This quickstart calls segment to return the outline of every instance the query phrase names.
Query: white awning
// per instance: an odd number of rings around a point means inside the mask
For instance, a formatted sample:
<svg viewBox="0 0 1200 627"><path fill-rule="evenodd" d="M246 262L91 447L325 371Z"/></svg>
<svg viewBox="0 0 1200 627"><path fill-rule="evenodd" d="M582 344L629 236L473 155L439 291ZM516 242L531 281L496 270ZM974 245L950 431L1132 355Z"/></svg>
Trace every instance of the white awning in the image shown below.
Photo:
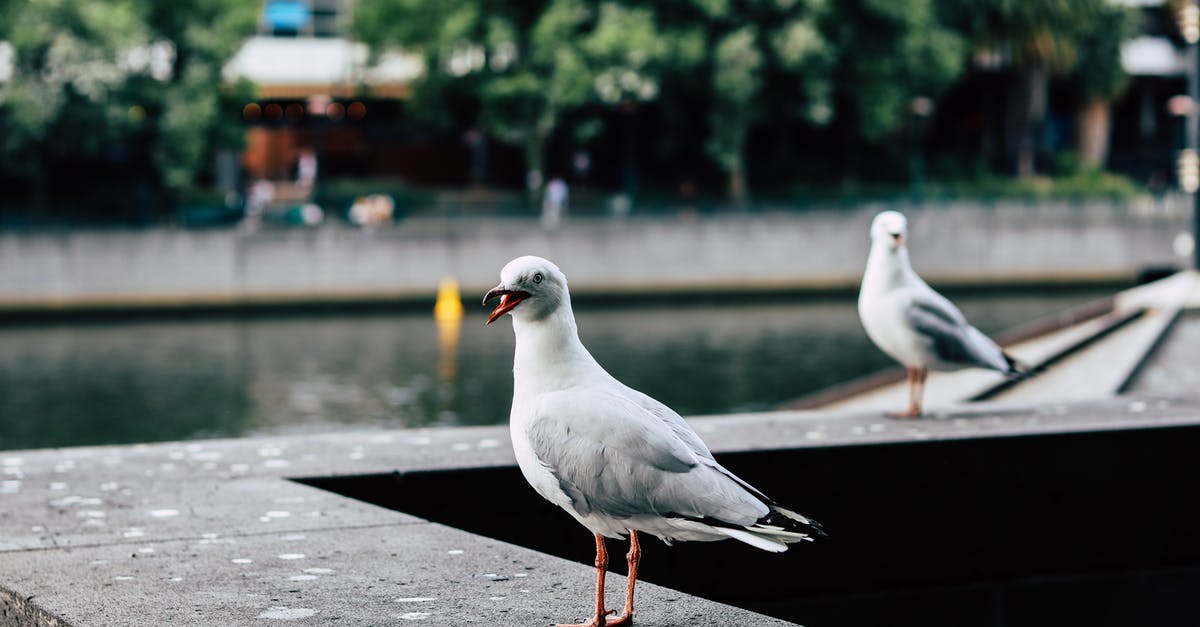
<svg viewBox="0 0 1200 627"><path fill-rule="evenodd" d="M224 80L231 82L241 77L248 79L268 91L273 87L310 87L315 89L366 84L373 87L407 85L423 71L423 65L418 57L397 52L384 53L375 66L367 67L368 49L365 44L341 38L283 37L256 36L248 40L223 69Z"/></svg>
<svg viewBox="0 0 1200 627"><path fill-rule="evenodd" d="M1182 51L1176 48L1169 39L1161 37L1136 37L1121 43L1121 63L1126 72L1133 76L1179 76L1187 73L1186 59Z"/></svg>

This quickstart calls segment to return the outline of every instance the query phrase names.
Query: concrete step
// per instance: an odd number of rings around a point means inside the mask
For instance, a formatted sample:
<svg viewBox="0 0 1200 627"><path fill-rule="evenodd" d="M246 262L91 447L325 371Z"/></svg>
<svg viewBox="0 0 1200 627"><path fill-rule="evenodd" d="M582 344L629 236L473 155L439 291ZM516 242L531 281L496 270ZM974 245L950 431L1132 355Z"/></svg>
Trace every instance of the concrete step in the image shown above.
<svg viewBox="0 0 1200 627"><path fill-rule="evenodd" d="M1120 393L1161 340L1183 308L1200 305L1200 274L1186 270L1156 282L1121 292L1113 298L1111 312L1061 327L1007 346L1006 350L1021 363L1040 368L1040 374L1023 380L1011 381L999 373L977 369L968 369L952 372L931 372L927 381L924 400L927 409L934 411L939 407L983 399L993 399L1027 403L1072 401L1104 398ZM901 374L879 375L865 386L808 407L842 411L902 411L908 404L908 386Z"/></svg>

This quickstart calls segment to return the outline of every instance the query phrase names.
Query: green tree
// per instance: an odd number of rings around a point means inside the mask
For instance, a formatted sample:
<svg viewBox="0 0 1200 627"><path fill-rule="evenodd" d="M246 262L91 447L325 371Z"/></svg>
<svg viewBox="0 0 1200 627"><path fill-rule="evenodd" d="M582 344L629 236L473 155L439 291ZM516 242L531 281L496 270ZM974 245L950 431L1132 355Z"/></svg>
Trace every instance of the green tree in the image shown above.
<svg viewBox="0 0 1200 627"><path fill-rule="evenodd" d="M825 0L678 0L656 4L657 20L671 51L672 62L664 65L669 83L687 83L687 77L703 76L703 84L690 84L674 106L695 106L682 100L704 98L708 103L708 131L704 151L728 174L728 194L737 204L746 201L747 142L755 125L767 122L779 129L798 121L819 126L828 123L832 114L832 70L837 54L820 25L830 9ZM768 117L768 111L782 112L782 117Z"/></svg>
<svg viewBox="0 0 1200 627"><path fill-rule="evenodd" d="M256 31L259 4L242 0L174 0L170 2L155 0L140 0L149 26L155 37L170 43L176 52L171 76L161 90L155 89L152 95L159 97L160 112L154 128L157 138L154 156L166 184L171 189L182 189L194 184L196 173L209 165L214 151L221 148L239 149L244 141L244 130L238 118L241 106L253 96L253 85L243 80L219 89L213 87L223 84L222 68L247 38Z"/></svg>
<svg viewBox="0 0 1200 627"><path fill-rule="evenodd" d="M1014 2L1010 0L943 0L943 8L947 16L969 39L977 54L999 60L1010 67L1013 78L1009 106L1016 121L1014 131L1018 139L1012 157L1017 174L1022 177L1033 176L1046 110L1048 85L1051 76L1076 76L1090 101L1111 99L1123 87L1124 79L1120 64L1119 43L1130 30L1132 17L1128 9L1106 0L1056 0L1052 2ZM1088 158L1094 160L1099 156L1094 152Z"/></svg>
<svg viewBox="0 0 1200 627"><path fill-rule="evenodd" d="M166 4L149 0L28 0L6 2L0 21L0 39L12 46L13 74L0 84L0 148L5 176L31 181L35 209L44 212L58 183L59 165L66 161L99 160L119 146L126 150L145 150L153 157L135 167L152 168L158 181L172 191L189 186L215 145L239 141L238 135L220 127L230 124L231 116L222 116L222 95L219 90L221 65L242 39L253 32L258 8L237 0L183 0Z"/></svg>
<svg viewBox="0 0 1200 627"><path fill-rule="evenodd" d="M1083 21L1078 44L1078 59L1071 76L1083 98L1078 120L1078 149L1081 165L1096 168L1103 168L1108 152L1112 101L1124 92L1129 78L1121 64L1120 45L1133 35L1137 26L1137 13L1114 3L1102 2L1087 6L1088 13Z"/></svg>
<svg viewBox="0 0 1200 627"><path fill-rule="evenodd" d="M745 148L750 127L761 111L754 106L762 86L762 54L757 45L757 30L752 26L746 26L721 37L714 52L712 85L714 97L711 112L710 133L706 146L708 152L729 174L728 194L737 203L744 202L746 192L745 175Z"/></svg>
<svg viewBox="0 0 1200 627"><path fill-rule="evenodd" d="M843 142L851 147L858 140L876 144L895 136L912 118L915 99L926 98L934 101L962 75L967 51L966 42L958 33L942 22L933 0L847 0L836 3L826 26L839 54L836 73L837 109L835 114L842 131Z"/></svg>
<svg viewBox="0 0 1200 627"><path fill-rule="evenodd" d="M544 146L565 112L589 103L613 104L652 100L658 96L657 65L668 50L658 36L650 11L613 2L586 2L582 0L548 0L544 2L512 3L487 0L376 0L360 4L355 16L355 33L378 51L389 46L399 46L423 56L426 71L413 87L418 110L455 100L467 102L462 108L494 136L524 147L531 186L541 184Z"/></svg>

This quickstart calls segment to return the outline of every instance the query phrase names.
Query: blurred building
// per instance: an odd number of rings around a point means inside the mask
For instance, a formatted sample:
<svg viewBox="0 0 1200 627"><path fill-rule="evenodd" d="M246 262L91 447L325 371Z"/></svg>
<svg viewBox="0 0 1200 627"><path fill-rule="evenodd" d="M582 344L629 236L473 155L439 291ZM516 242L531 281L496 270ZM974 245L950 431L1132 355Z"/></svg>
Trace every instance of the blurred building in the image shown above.
<svg viewBox="0 0 1200 627"><path fill-rule="evenodd" d="M1180 33L1175 13L1176 4L1163 0L1115 0L1139 14L1137 35L1121 43L1121 63L1129 78L1127 86L1096 122L1103 137L1107 128L1104 167L1155 187L1173 184L1176 153L1182 145L1183 118L1173 113L1168 104L1173 97L1187 93L1186 45ZM930 121L925 146L932 162L943 171L954 171L969 163L981 163L996 171L1012 174L1013 155L1020 138L1015 122L1021 106L1015 70L1004 53L976 54L970 60L969 69L949 92L942 97ZM1039 129L1038 172L1054 172L1060 168L1056 160L1076 153L1088 122L1085 112L1089 104L1077 83L1066 77L1052 76L1048 85L1045 116Z"/></svg>
<svg viewBox="0 0 1200 627"><path fill-rule="evenodd" d="M456 185L484 181L518 184L522 176L520 148L494 143L466 120L454 120L458 127L437 129L414 122L406 110L410 83L424 71L420 57L393 52L372 56L365 45L348 38L355 0L264 0L258 31L225 67L225 80L250 79L257 87L256 98L244 104L243 115L248 127L248 146L238 161L247 179L302 182L301 171L315 157L317 178L394 178L421 185ZM1117 0L1142 14L1140 33L1122 44L1122 64L1130 76L1128 88L1112 104L1106 124L1110 128L1106 167L1152 184L1173 182L1175 153L1180 146L1183 121L1167 107L1171 97L1186 93L1185 48L1171 3L1166 0ZM1006 171L1014 148L1013 104L995 96L1011 91L1011 69L1001 55L975 55L969 72L936 104L923 141L931 161L955 164L983 163L998 171ZM1065 82L1051 82L1039 156L1048 161L1071 150L1079 143L1081 102L1077 87ZM667 157L647 152L636 159L648 185L674 184L681 176L677 162L694 160L691 170L704 170L703 149L697 144ZM632 162L621 156L634 121L623 115L591 143L598 164ZM547 170L570 172L571 142L552 139L547 149ZM895 156L879 151L877 164L866 156L858 169L865 178L886 178L895 168ZM801 142L818 152L836 154L841 135L819 132ZM768 185L792 182L774 179L768 168L794 177L795 168L751 163L751 177ZM641 124L633 135L646 135L639 147L658 145L655 125ZM615 182L620 176L595 169L596 182ZM654 117L654 105L641 108L640 117ZM758 135L777 136L777 129L759 129ZM1054 163L1041 163L1038 171L1053 171Z"/></svg>
<svg viewBox="0 0 1200 627"><path fill-rule="evenodd" d="M1178 8L1165 0L1120 0L1141 13L1142 28L1138 35L1123 43L1121 50L1122 65L1131 78L1128 89L1114 104L1109 167L1145 181L1166 184L1174 179L1176 153L1183 145L1184 117L1172 112L1168 104L1171 98L1187 93L1187 75L1193 68L1188 67L1184 43L1173 8Z"/></svg>
<svg viewBox="0 0 1200 627"><path fill-rule="evenodd" d="M389 52L372 59L366 45L348 39L354 0L266 0L262 6L259 33L248 40L225 67L224 76L229 83L244 78L256 84L256 97L244 105L242 113L248 127L247 146L239 161L248 179L305 184L319 177L389 177L425 183L445 183L445 173L466 173L469 150L423 139L421 131L410 128L405 122L404 107L409 83L423 71L419 57ZM288 194L285 183L281 193Z"/></svg>

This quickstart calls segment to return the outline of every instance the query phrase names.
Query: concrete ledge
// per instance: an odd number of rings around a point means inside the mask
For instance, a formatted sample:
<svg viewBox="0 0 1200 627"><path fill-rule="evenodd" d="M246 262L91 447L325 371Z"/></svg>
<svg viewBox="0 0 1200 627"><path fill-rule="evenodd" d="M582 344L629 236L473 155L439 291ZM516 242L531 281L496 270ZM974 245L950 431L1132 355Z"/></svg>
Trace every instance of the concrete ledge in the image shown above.
<svg viewBox="0 0 1200 627"><path fill-rule="evenodd" d="M20 625L271 624L289 619L308 624L395 624L409 620L427 620L432 624L494 624L535 625L583 618L591 594L592 568L293 482L287 478L512 466L513 460L505 427L375 432L0 453L0 617ZM1035 407L993 404L948 408L929 420L891 421L874 414L784 412L696 418L692 422L716 452L754 451L1200 425L1200 398L1122 398L1103 402ZM649 584L640 587L638 625L720 624L725 625L781 625L785 622ZM441 499L472 499L465 493L435 495ZM614 591L624 580L613 575Z"/></svg>

